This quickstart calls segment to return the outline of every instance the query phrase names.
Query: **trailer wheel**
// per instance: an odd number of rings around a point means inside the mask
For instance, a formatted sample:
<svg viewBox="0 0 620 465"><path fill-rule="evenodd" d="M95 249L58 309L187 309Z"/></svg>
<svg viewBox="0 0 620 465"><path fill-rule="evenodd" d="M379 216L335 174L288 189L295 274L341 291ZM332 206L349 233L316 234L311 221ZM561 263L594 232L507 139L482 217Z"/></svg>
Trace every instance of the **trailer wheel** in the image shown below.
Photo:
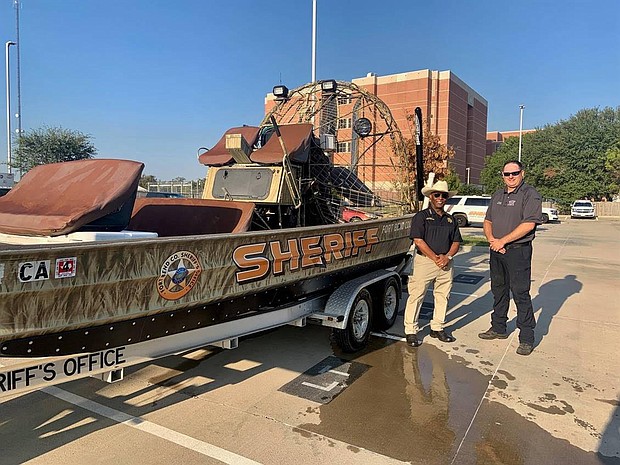
<svg viewBox="0 0 620 465"><path fill-rule="evenodd" d="M339 347L345 352L355 352L364 348L368 340L371 331L372 311L372 299L368 289L362 289L357 295L353 303L347 324L346 329L334 329L334 338Z"/></svg>
<svg viewBox="0 0 620 465"><path fill-rule="evenodd" d="M375 319L374 326L377 330L385 330L390 328L395 322L400 306L401 289L396 278L394 277L389 277L384 283L383 292L374 314Z"/></svg>

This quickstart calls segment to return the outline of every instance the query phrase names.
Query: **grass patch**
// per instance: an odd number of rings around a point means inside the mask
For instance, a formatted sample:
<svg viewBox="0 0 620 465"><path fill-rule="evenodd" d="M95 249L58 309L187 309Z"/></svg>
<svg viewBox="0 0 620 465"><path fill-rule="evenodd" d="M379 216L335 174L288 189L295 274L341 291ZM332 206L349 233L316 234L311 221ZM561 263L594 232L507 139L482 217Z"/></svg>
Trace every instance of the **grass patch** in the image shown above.
<svg viewBox="0 0 620 465"><path fill-rule="evenodd" d="M475 246L488 246L489 244L488 240L484 237L476 236L471 236L463 235L462 238L463 240L462 245Z"/></svg>

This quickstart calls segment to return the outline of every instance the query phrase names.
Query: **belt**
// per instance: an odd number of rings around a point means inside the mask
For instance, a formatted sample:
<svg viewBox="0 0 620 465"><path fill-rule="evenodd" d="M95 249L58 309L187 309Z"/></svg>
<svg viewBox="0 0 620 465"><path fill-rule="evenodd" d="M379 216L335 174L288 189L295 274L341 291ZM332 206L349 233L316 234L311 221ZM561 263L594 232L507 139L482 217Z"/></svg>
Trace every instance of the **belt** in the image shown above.
<svg viewBox="0 0 620 465"><path fill-rule="evenodd" d="M416 254L423 256L425 256L420 250L416 249Z"/></svg>
<svg viewBox="0 0 620 465"><path fill-rule="evenodd" d="M526 246L531 246L531 241L527 241L529 242L519 243L508 244L504 247L507 249L511 249L518 248Z"/></svg>

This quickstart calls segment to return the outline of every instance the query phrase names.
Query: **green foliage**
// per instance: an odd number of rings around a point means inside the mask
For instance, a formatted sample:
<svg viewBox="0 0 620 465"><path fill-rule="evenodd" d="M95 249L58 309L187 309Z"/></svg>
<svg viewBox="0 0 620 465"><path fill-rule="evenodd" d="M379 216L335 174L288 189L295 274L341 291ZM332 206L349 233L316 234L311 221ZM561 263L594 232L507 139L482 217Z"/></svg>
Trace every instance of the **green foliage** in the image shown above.
<svg viewBox="0 0 620 465"><path fill-rule="evenodd" d="M91 136L82 133L78 131L66 129L59 127L45 127L28 131L15 140L16 147L13 167L19 169L22 174L37 165L93 158L97 150L90 140Z"/></svg>
<svg viewBox="0 0 620 465"><path fill-rule="evenodd" d="M156 183L158 182L157 178L153 175L142 175L139 182L139 186L148 189L149 182L150 183Z"/></svg>
<svg viewBox="0 0 620 465"><path fill-rule="evenodd" d="M612 194L617 187L614 177L614 167L618 167L617 154L612 148L620 146L620 108L607 108L601 109L597 108L581 110L567 120L546 126L538 131L523 134L522 161L525 165L526 181L538 189L544 198L555 199L560 206L564 206L576 199L586 197L598 198ZM481 177L489 193L503 186L500 172L505 162L518 159L518 136L508 139L487 161Z"/></svg>
<svg viewBox="0 0 620 465"><path fill-rule="evenodd" d="M609 187L609 192L620 192L620 141L612 147L606 151L605 158L605 168L610 172L611 183Z"/></svg>
<svg viewBox="0 0 620 465"><path fill-rule="evenodd" d="M483 195L483 190L479 187L472 184L465 184L461 182L459 175L455 171L453 166L450 166L450 170L444 178L448 184L450 190L454 190L460 195Z"/></svg>

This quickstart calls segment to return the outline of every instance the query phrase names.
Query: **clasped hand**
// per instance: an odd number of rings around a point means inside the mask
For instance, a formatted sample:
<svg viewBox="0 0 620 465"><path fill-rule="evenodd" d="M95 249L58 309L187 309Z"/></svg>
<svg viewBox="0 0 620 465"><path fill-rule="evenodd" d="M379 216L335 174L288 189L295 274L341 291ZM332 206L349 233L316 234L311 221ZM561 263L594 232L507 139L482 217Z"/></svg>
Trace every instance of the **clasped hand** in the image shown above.
<svg viewBox="0 0 620 465"><path fill-rule="evenodd" d="M450 261L446 255L442 254L438 255L437 255L435 260L434 261L436 265L440 268L446 268Z"/></svg>
<svg viewBox="0 0 620 465"><path fill-rule="evenodd" d="M494 251L500 253L504 254L506 251L505 247L506 243L503 239L491 238L489 241L490 248Z"/></svg>

